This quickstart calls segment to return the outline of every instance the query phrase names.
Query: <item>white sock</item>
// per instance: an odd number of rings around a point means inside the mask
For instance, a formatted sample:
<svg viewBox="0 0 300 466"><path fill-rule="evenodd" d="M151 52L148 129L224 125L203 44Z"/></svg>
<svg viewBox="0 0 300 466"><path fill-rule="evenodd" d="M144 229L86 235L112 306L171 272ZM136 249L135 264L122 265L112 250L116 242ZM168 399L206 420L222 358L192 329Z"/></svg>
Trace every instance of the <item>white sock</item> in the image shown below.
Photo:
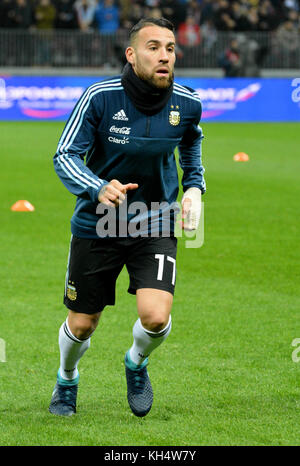
<svg viewBox="0 0 300 466"><path fill-rule="evenodd" d="M136 364L140 365L151 353L157 347L166 339L169 334L171 330L171 317L170 315L168 323L165 328L158 332L153 332L146 329L142 326L140 319L136 321L133 327L133 337L134 339L133 344L129 351L129 355L131 360Z"/></svg>
<svg viewBox="0 0 300 466"><path fill-rule="evenodd" d="M80 340L73 335L68 325L67 318L60 328L59 333L60 362L59 372L61 377L67 380L71 380L77 377L78 373L77 365L79 361L83 355L90 345L90 337L84 340Z"/></svg>

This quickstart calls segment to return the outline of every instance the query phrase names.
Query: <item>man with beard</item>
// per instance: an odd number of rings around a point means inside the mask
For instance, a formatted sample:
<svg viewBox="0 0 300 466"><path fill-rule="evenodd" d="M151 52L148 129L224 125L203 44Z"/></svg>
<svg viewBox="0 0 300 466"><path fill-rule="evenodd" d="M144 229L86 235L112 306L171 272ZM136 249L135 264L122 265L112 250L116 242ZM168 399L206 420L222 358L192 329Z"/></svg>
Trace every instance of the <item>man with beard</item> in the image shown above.
<svg viewBox="0 0 300 466"><path fill-rule="evenodd" d="M64 303L68 310L68 315L59 332L60 365L49 409L52 414L69 416L75 413L79 375L77 365L90 344L91 336L95 330L104 307L115 304L115 292L116 280L125 264L129 275L129 293L136 295L138 318L133 327L133 341L124 358L127 384L127 398L132 412L137 416L144 416L152 409L153 393L147 369L149 355L167 338L171 330L171 310L175 285L177 239L174 235L178 189L178 180L174 149L178 147L183 174L182 183L184 194L182 204L183 226L190 231L197 228L201 203L201 193L205 193L204 169L201 163L201 143L203 136L199 124L202 109L198 95L193 90L174 83L175 46L174 27L167 19L141 19L130 31L130 44L125 53L127 61L121 76L107 79L88 88L75 107L60 138L54 160L55 169L62 182L78 198L71 222L71 240L65 287ZM116 338L112 331L111 338Z"/></svg>

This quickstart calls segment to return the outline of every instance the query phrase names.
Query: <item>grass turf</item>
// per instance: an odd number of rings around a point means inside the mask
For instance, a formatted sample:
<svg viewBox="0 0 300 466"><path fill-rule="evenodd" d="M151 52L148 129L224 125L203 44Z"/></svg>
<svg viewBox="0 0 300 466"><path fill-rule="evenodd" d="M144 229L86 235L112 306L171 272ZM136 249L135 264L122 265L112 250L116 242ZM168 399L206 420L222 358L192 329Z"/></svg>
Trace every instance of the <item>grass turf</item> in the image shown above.
<svg viewBox="0 0 300 466"><path fill-rule="evenodd" d="M292 339L300 337L299 310L299 205L300 135L297 124L204 124L203 162L206 168L207 193L205 197L205 242L201 249L186 249L184 238L179 240L177 281L173 313L173 329L167 341L152 354L149 370L154 390L154 405L148 416L142 419L134 417L127 406L123 358L131 342L132 326L136 319L135 298L127 293L128 278L124 270L118 278L116 307L105 310L88 352L80 363L80 384L77 415L69 419L54 417L47 412L58 366L58 329L67 314L61 302L70 234L70 219L75 201L54 173L52 159L63 125L59 123L2 123L0 125L1 139L0 228L1 292L0 337L6 342L6 362L0 362L0 445L183 445L299 445L298 425L300 400L299 365L292 361ZM32 213L12 213L9 208L18 199L28 199L37 209ZM233 162L232 157L238 151L248 152L251 160L246 163Z"/></svg>

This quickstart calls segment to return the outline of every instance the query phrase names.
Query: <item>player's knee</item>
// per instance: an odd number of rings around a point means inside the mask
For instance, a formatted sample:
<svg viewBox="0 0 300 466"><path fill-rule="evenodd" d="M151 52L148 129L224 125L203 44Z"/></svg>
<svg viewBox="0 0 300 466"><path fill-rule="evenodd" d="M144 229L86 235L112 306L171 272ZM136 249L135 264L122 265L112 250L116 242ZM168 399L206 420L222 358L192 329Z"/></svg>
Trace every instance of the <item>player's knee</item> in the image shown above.
<svg viewBox="0 0 300 466"><path fill-rule="evenodd" d="M154 332L158 332L165 328L168 323L169 319L169 314L164 312L150 312L150 313L141 318L141 322L144 328L145 328L150 331Z"/></svg>
<svg viewBox="0 0 300 466"><path fill-rule="evenodd" d="M100 315L96 314L91 315L73 314L71 320L69 315L68 321L70 328L72 332L75 337L81 340L87 339L94 331L97 327Z"/></svg>
<svg viewBox="0 0 300 466"><path fill-rule="evenodd" d="M141 320L142 326L149 331L158 332L162 330L166 327L168 323L172 305L173 297L170 293L164 291L158 290L150 290L146 289L144 290L138 290L137 297L138 313Z"/></svg>
<svg viewBox="0 0 300 466"><path fill-rule="evenodd" d="M79 339L82 340L89 338L92 333L93 333L96 327L91 323L89 326L86 322L83 323L79 322L74 333L74 336Z"/></svg>

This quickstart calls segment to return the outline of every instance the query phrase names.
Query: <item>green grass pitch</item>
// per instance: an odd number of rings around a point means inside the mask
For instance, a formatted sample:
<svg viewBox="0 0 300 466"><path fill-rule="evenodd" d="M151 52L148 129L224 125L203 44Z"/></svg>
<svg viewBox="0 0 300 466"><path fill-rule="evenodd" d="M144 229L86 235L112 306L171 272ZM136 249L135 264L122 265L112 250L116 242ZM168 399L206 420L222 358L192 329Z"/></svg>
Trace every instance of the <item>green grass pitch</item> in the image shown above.
<svg viewBox="0 0 300 466"><path fill-rule="evenodd" d="M135 298L127 293L128 278L125 270L118 278L116 307L107 308L93 337L91 347L80 363L80 383L77 415L67 419L49 415L48 408L59 362L58 349L58 330L66 315L62 300L70 232L70 221L75 199L64 187L54 172L52 160L63 123L2 123L0 127L1 140L0 153L1 166L0 201L0 297L0 338L5 341L5 352L2 344L0 368L0 445L166 445L299 445L300 365L292 360L293 340L300 337L299 255L300 147L299 124L204 124L203 161L206 169L207 192L205 196L205 242L200 249L186 249L184 239L179 239L177 283L173 311L173 329L167 341L152 354L149 369L154 391L154 405L149 415L141 420L133 416L127 406L123 358L132 341L132 326L136 319ZM19 199L27 199L36 207L34 213L12 213L9 207ZM249 154L250 162L233 162L233 155L241 150Z"/></svg>

